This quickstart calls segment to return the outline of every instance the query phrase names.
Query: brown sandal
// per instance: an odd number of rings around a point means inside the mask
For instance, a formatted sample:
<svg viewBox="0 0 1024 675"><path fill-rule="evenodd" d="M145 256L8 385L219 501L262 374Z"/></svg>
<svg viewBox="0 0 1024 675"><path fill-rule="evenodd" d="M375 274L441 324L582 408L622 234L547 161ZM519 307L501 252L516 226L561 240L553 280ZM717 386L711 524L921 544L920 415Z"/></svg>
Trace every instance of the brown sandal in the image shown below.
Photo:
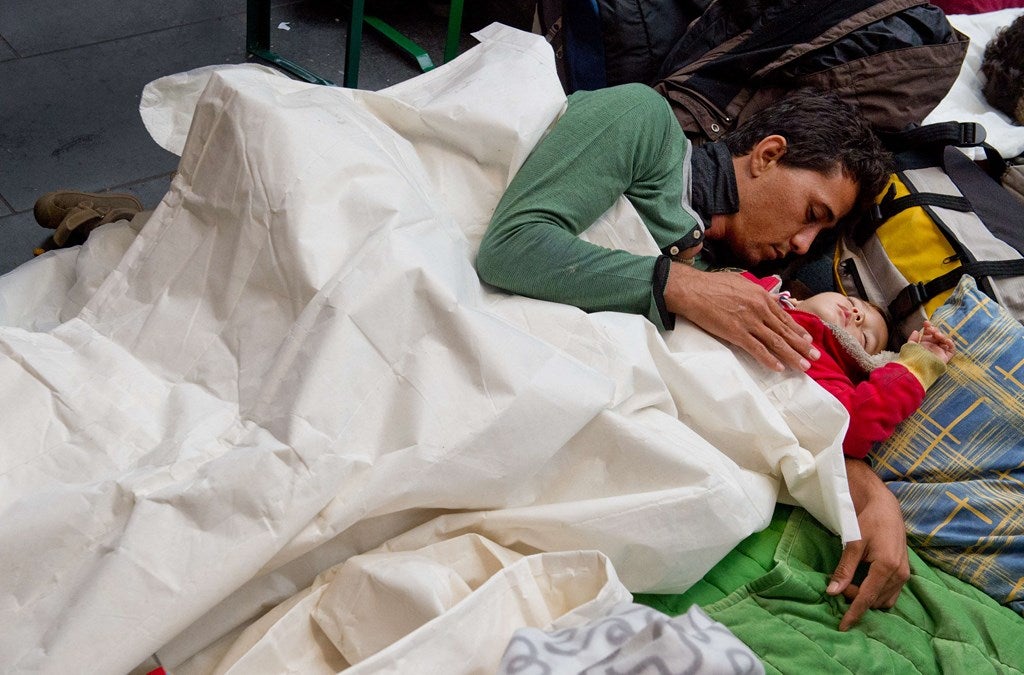
<svg viewBox="0 0 1024 675"><path fill-rule="evenodd" d="M82 208L106 217L110 212L116 210L121 212L120 218L124 218L123 212L137 213L143 210L141 202L131 194L123 193L94 193L71 191L53 191L45 194L36 201L34 208L35 219L40 225L49 229L57 229L73 209Z"/></svg>
<svg viewBox="0 0 1024 675"><path fill-rule="evenodd" d="M51 229L55 232L33 251L38 256L46 251L83 244L95 227L120 220L130 219L143 209L141 202L130 194L118 193L91 193L64 191L46 193L35 203L34 214L38 224Z"/></svg>

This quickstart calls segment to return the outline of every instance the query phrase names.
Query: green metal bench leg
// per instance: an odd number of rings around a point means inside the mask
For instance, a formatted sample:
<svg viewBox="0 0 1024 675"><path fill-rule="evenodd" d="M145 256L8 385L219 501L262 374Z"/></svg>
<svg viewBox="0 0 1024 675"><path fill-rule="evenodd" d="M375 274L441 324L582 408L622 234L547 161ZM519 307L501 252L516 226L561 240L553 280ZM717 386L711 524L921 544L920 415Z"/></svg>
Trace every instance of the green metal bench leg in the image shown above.
<svg viewBox="0 0 1024 675"><path fill-rule="evenodd" d="M270 0L248 0L247 5L246 26L246 48L249 53L268 50L270 45Z"/></svg>
<svg viewBox="0 0 1024 675"><path fill-rule="evenodd" d="M458 54L461 29L461 24L463 9L463 0L451 0L450 4L449 13L448 29L444 52L444 62L446 63L455 58Z"/></svg>
<svg viewBox="0 0 1024 675"><path fill-rule="evenodd" d="M373 16L365 16L365 22L379 32L387 39L414 58L423 72L429 71L435 67L430 57L423 48L387 23Z"/></svg>
<svg viewBox="0 0 1024 675"><path fill-rule="evenodd" d="M364 0L352 0L352 7L347 31L346 50L344 66L344 86L348 88L357 88L362 38L362 30L364 18Z"/></svg>
<svg viewBox="0 0 1024 675"><path fill-rule="evenodd" d="M362 30L364 21L414 58L423 72L427 72L435 67L430 57L424 49L388 24L375 17L364 15L365 0L352 0L352 8L347 34L344 70L344 87L357 88L362 38ZM249 54L273 64L310 83L329 85L333 83L270 50L270 25L271 21L270 0L247 0L246 35L246 49ZM459 42L464 0L451 0L447 33L444 51L444 62L450 61L458 55Z"/></svg>

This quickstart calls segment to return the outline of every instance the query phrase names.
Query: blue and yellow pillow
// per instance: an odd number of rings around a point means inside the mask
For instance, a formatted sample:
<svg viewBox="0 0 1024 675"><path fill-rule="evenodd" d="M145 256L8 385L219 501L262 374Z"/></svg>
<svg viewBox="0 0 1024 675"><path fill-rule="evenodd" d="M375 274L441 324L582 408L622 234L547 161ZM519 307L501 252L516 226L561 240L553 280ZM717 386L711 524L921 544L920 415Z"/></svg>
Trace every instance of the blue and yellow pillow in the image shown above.
<svg viewBox="0 0 1024 675"><path fill-rule="evenodd" d="M897 429L896 433L873 452L873 466L901 503L910 545L931 564L978 587L1003 604L1024 615L1024 326L977 288L973 278L964 277L952 295L934 314L931 321L948 333L957 344L958 353L950 363L947 374L931 387L921 408Z"/></svg>

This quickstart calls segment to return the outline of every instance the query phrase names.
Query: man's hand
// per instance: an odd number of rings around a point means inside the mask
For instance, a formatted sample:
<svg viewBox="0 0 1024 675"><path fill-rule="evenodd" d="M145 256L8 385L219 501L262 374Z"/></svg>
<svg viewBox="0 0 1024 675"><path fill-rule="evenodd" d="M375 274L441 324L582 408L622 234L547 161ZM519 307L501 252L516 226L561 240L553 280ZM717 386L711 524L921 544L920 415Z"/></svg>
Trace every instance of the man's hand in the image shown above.
<svg viewBox="0 0 1024 675"><path fill-rule="evenodd" d="M846 463L849 484L863 539L846 544L826 592L833 596L842 593L851 604L839 624L839 631L845 631L857 623L868 608L891 608L896 602L902 589L910 574L904 523L897 500L870 467L864 461L847 458ZM851 583L856 569L862 561L869 565L868 575L859 586Z"/></svg>
<svg viewBox="0 0 1024 675"><path fill-rule="evenodd" d="M809 335L788 315L771 295L758 285L733 272L705 272L673 261L664 293L667 309L686 318L706 331L743 349L765 366L780 372L787 366L805 371L820 355L811 344Z"/></svg>

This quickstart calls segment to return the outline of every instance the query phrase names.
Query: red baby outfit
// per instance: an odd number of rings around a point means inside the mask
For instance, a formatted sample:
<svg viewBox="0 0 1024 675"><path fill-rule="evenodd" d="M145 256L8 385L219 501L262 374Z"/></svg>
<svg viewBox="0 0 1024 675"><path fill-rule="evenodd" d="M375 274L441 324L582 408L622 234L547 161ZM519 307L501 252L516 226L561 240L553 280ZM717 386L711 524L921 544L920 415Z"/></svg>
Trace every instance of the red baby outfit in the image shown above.
<svg viewBox="0 0 1024 675"><path fill-rule="evenodd" d="M920 380L900 361L891 361L866 374L862 368L848 353L829 328L817 316L795 309L786 309L792 318L811 334L813 344L821 353L821 358L812 362L807 374L839 400L850 414L850 424L843 442L843 449L846 456L864 458L875 444L888 438L899 424L919 407L925 397L925 390Z"/></svg>
<svg viewBox="0 0 1024 675"><path fill-rule="evenodd" d="M822 355L817 361L813 361L806 373L840 401L850 415L849 427L843 442L844 455L863 459L875 445L891 436L897 425L911 415L922 404L926 389L945 369L945 364L925 348L913 343L905 344L898 354L888 353L892 359L882 363L883 359L875 357L875 363L864 351L857 357L835 334L843 329L827 325L816 315L787 306L788 294L782 294L781 301L788 314L810 334L814 345ZM776 290L781 281L776 277L759 278L746 272L742 275L771 292Z"/></svg>

